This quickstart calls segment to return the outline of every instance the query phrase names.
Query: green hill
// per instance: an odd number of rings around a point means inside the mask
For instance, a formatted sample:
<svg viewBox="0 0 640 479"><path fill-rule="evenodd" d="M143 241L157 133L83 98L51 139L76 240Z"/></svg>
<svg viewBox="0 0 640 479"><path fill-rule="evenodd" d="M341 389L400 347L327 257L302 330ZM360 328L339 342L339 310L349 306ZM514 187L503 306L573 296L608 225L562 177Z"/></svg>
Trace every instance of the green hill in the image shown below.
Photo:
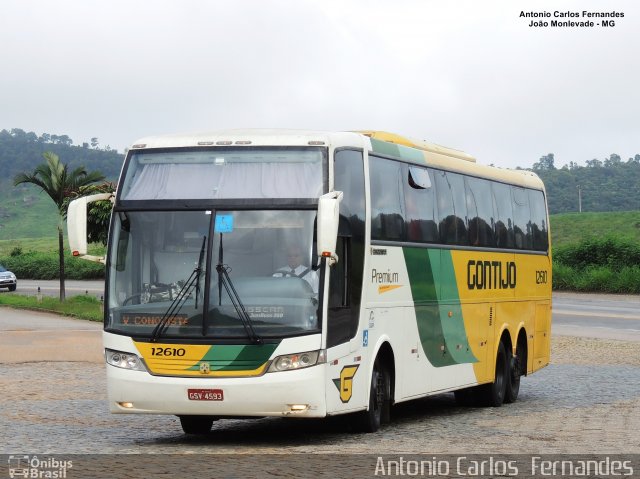
<svg viewBox="0 0 640 479"><path fill-rule="evenodd" d="M549 209L552 214L579 212L581 202L583 212L631 211L640 209L640 153L624 161L619 155L613 154L603 161L595 159L586 161L586 166L582 166L572 163L559 169L554 167L554 155L550 154L541 158L540 162L534 163L532 170L538 174L545 184L548 198Z"/></svg>
<svg viewBox="0 0 640 479"><path fill-rule="evenodd" d="M553 248L572 243L576 243L585 238L612 236L629 239L640 243L640 211L627 211L623 212L569 213L551 215L550 219Z"/></svg>
<svg viewBox="0 0 640 479"><path fill-rule="evenodd" d="M116 181L124 158L122 154L108 148L99 150L96 145L92 147L86 143L82 145L73 145L73 141L66 135L43 134L39 136L32 132L28 132L18 129L0 130L0 240L6 245L6 240L22 241L26 238L56 238L57 212L51 200L35 186L29 185L13 186L13 179L17 173L32 172L35 167L44 161L42 154L46 151L52 151L72 169L82 165L89 171L99 171L112 181Z"/></svg>

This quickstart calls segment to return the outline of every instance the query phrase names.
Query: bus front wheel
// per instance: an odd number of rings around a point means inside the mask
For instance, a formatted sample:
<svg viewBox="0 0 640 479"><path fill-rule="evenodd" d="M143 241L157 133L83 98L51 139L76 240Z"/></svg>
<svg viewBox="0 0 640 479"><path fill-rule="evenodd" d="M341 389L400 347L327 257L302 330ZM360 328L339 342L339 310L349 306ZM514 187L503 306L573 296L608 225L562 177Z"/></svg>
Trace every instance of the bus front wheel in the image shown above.
<svg viewBox="0 0 640 479"><path fill-rule="evenodd" d="M390 417L391 395L391 383L389 371L380 358L376 358L372 374L369 398L369 406L367 411L363 411L357 414L355 418L355 424L357 429L362 432L376 432L380 427L382 423L388 422Z"/></svg>
<svg viewBox="0 0 640 479"><path fill-rule="evenodd" d="M185 415L183 416L179 416L180 422L183 430L185 434L201 435L208 434L210 431L215 417L209 416Z"/></svg>

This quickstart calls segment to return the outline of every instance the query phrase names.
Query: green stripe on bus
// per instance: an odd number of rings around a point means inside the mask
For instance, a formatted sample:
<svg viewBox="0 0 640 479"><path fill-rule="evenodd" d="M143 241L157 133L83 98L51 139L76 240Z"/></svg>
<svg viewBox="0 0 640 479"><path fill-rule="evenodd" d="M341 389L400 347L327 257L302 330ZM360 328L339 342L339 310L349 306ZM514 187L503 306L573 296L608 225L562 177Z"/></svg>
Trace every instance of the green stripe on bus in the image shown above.
<svg viewBox="0 0 640 479"><path fill-rule="evenodd" d="M442 250L436 251L430 250L430 257L432 252L439 252L441 260L440 269L440 276L437 282L442 286L440 297L440 316L442 321L444 334L449 352L458 363L470 363L477 362L477 358L472 353L465 327L453 262L450 251ZM452 316L448 317L451 311Z"/></svg>
<svg viewBox="0 0 640 479"><path fill-rule="evenodd" d="M279 342L259 345L213 345L197 365L191 366L190 370L199 370L202 360L210 363L211 370L220 371L238 371L253 370L258 368L264 364L271 356L279 344Z"/></svg>
<svg viewBox="0 0 640 479"><path fill-rule="evenodd" d="M375 139L372 138L371 141L373 152L401 159L424 164L426 161L423 152L414 148L409 147Z"/></svg>
<svg viewBox="0 0 640 479"><path fill-rule="evenodd" d="M436 368L456 364L477 362L469 345L462 315L453 265L450 252L437 249L429 250L421 248L402 248L408 272L421 343L428 359ZM442 301L442 289L447 291L447 301Z"/></svg>
<svg viewBox="0 0 640 479"><path fill-rule="evenodd" d="M430 363L436 367L448 366L457 363L447 352L446 343L443 331L440 311L438 303L437 287L434 278L433 269L439 269L439 255L435 266L432 262L432 258L426 249L416 248L403 248L404 255L410 282L420 340L424 351Z"/></svg>

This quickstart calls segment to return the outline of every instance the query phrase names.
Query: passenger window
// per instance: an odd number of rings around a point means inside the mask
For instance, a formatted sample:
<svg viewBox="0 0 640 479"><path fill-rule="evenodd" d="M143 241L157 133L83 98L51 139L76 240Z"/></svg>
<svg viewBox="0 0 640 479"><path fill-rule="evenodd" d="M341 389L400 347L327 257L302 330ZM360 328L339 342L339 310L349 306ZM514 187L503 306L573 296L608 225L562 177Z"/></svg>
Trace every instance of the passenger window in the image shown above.
<svg viewBox="0 0 640 479"><path fill-rule="evenodd" d="M541 191L528 190L531 212L531 228L533 244L533 249L540 251L548 251L548 233L544 195Z"/></svg>
<svg viewBox="0 0 640 479"><path fill-rule="evenodd" d="M424 242L431 243L438 242L438 232L436 208L435 195L435 189L432 185L431 174L427 169L414 166L409 166L407 179L404 183L404 191L406 210L406 229L407 241L414 242Z"/></svg>
<svg viewBox="0 0 640 479"><path fill-rule="evenodd" d="M490 247L495 247L493 228L494 224L493 211L493 204L491 194L491 187L489 181L479 178L467 177L465 183L466 202L467 208L468 222L469 244L473 246Z"/></svg>
<svg viewBox="0 0 640 479"><path fill-rule="evenodd" d="M437 196L440 241L445 244L460 245L468 245L468 240L466 222L466 204L463 178L460 174L440 171L434 172Z"/></svg>
<svg viewBox="0 0 640 479"><path fill-rule="evenodd" d="M506 248L510 249L515 247L513 221L513 208L511 196L511 186L501 183L493 183L492 187L495 215L494 231L496 248Z"/></svg>
<svg viewBox="0 0 640 479"><path fill-rule="evenodd" d="M371 199L371 239L394 241L404 241L404 203L402 174L403 164L395 161L388 160L370 155Z"/></svg>
<svg viewBox="0 0 640 479"><path fill-rule="evenodd" d="M532 249L531 220L531 215L529 205L529 198L527 192L524 188L512 186L511 188L513 201L513 212L515 245L517 249Z"/></svg>

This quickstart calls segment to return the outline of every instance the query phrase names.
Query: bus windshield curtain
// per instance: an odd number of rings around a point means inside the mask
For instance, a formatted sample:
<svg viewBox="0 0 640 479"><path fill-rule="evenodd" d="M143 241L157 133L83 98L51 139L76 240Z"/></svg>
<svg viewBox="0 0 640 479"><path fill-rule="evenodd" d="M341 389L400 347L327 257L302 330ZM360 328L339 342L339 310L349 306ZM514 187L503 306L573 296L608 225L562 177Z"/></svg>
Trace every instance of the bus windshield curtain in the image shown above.
<svg viewBox="0 0 640 479"><path fill-rule="evenodd" d="M123 195L122 200L187 199L267 198L318 198L322 193L322 172L319 164L299 163L232 163L224 165L206 164L148 164L136 171L130 188Z"/></svg>

